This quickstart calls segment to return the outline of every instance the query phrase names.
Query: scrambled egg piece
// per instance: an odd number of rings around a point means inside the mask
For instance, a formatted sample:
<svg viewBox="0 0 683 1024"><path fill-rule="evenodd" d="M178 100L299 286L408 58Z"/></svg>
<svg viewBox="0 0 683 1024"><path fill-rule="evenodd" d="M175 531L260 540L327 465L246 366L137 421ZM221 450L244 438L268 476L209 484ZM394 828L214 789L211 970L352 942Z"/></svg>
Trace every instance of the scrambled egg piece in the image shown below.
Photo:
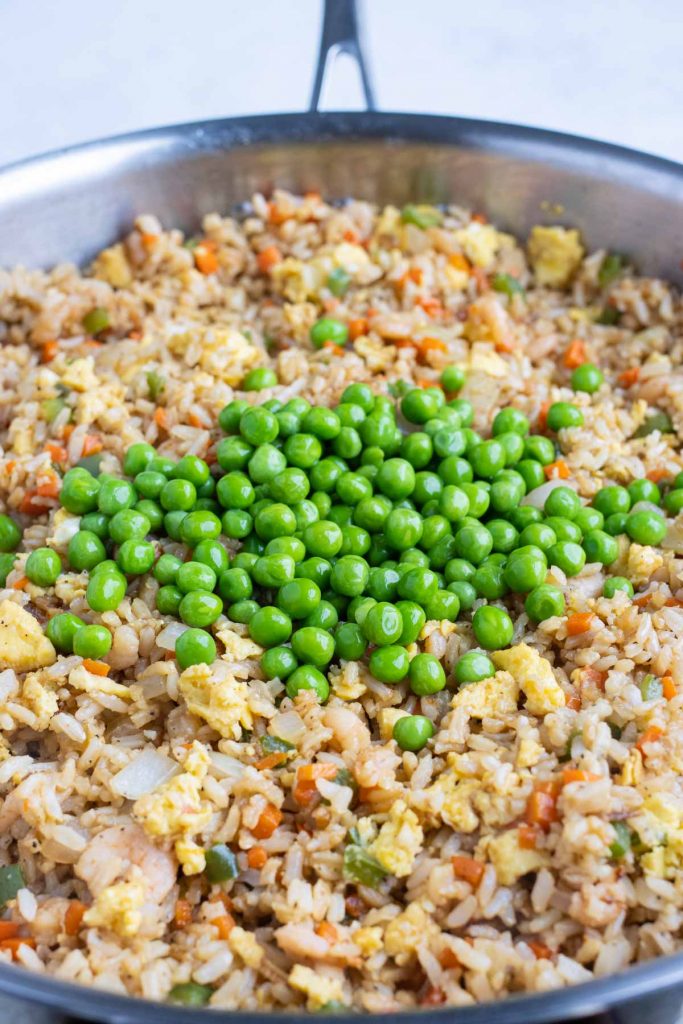
<svg viewBox="0 0 683 1024"><path fill-rule="evenodd" d="M382 928L378 926L367 926L357 929L351 936L352 940L360 951L362 956L369 957L383 948L382 932Z"/></svg>
<svg viewBox="0 0 683 1024"><path fill-rule="evenodd" d="M264 956L264 951L257 941L252 933L245 930L239 926L235 926L230 932L228 939L228 944L232 952L240 956L246 965L255 969L259 968Z"/></svg>
<svg viewBox="0 0 683 1024"><path fill-rule="evenodd" d="M291 987L307 995L307 1009L315 1011L331 1002L345 1003L342 983L340 979L328 977L309 967L297 963L290 972L288 980Z"/></svg>
<svg viewBox="0 0 683 1024"><path fill-rule="evenodd" d="M173 354L184 357L185 365L194 366L199 365L201 369L232 386L240 384L247 370L260 361L260 351L239 330L211 326L203 328L196 327L187 331L171 333L167 340L168 348Z"/></svg>
<svg viewBox="0 0 683 1024"><path fill-rule="evenodd" d="M655 572L665 563L661 554L654 548L650 546L643 546L635 543L631 543L628 550L626 574L635 586L647 583Z"/></svg>
<svg viewBox="0 0 683 1024"><path fill-rule="evenodd" d="M125 388L117 384L110 383L106 384L101 383L94 389L79 395L76 406L75 417L78 424L92 424L99 420L108 430L113 428L120 433L120 414L122 413L127 420L129 416L124 402ZM108 424L106 414L108 410L116 410L116 425Z"/></svg>
<svg viewBox="0 0 683 1024"><path fill-rule="evenodd" d="M533 738L529 736L525 736L520 740L515 763L517 768L524 768L531 767L537 763L544 752L544 747Z"/></svg>
<svg viewBox="0 0 683 1024"><path fill-rule="evenodd" d="M144 883L137 878L130 881L118 883L104 888L97 896L94 902L86 911L83 918L85 924L92 927L108 928L123 938L133 937L137 932L142 922L142 910L146 893Z"/></svg>
<svg viewBox="0 0 683 1024"><path fill-rule="evenodd" d="M208 824L213 814L212 804L201 798L202 783L207 773L210 762L205 749L195 741L183 765L184 772L163 784L156 790L140 797L133 806L133 814L140 819L147 832L153 836L171 836L185 840L190 836L202 831ZM180 853L187 852L181 844Z"/></svg>
<svg viewBox="0 0 683 1024"><path fill-rule="evenodd" d="M626 786L637 786L643 774L643 761L641 752L634 747L629 753L623 764L619 779L620 784Z"/></svg>
<svg viewBox="0 0 683 1024"><path fill-rule="evenodd" d="M546 854L540 851L520 847L518 829L512 829L495 836L487 836L480 841L477 847L477 852L490 860L495 869L499 883L504 886L511 885L524 875L531 872L536 872L548 863L548 858Z"/></svg>
<svg viewBox="0 0 683 1024"><path fill-rule="evenodd" d="M378 720L381 738L386 741L392 740L394 724L402 717L408 717L408 712L402 710L397 708L390 707L388 708L383 708L379 711Z"/></svg>
<svg viewBox="0 0 683 1024"><path fill-rule="evenodd" d="M291 257L287 257L272 268L271 273L272 282L276 289L280 291L284 297L295 304L304 302L308 299L316 298L325 281L326 275L324 267L314 261L307 262Z"/></svg>
<svg viewBox="0 0 683 1024"><path fill-rule="evenodd" d="M260 657L264 649L248 637L241 636L233 630L226 627L217 632L217 637L223 644L225 648L223 659L229 661L242 661L252 658Z"/></svg>
<svg viewBox="0 0 683 1024"><path fill-rule="evenodd" d="M36 730L41 731L47 729L51 718L58 712L58 701L55 693L42 684L36 675L28 675L24 681L21 697L24 702L36 716L37 721L32 725Z"/></svg>
<svg viewBox="0 0 683 1024"><path fill-rule="evenodd" d="M430 936L435 930L435 926L420 903L414 902L407 905L405 910L390 921L386 928L384 936L384 945L386 953L390 956L400 958L398 962L404 962L414 953L418 946L427 941Z"/></svg>
<svg viewBox="0 0 683 1024"><path fill-rule="evenodd" d="M538 284L561 288L566 286L578 268L584 255L584 249L577 229L568 229L558 226L539 226L532 228L528 244L528 255Z"/></svg>
<svg viewBox="0 0 683 1024"><path fill-rule="evenodd" d="M94 261L92 267L93 276L105 281L116 288L124 288L132 283L133 275L127 259L123 244L118 243L102 251Z"/></svg>
<svg viewBox="0 0 683 1024"><path fill-rule="evenodd" d="M119 683L105 676L100 676L90 673L82 663L71 671L68 678L69 685L84 692L96 692L108 694L126 700L132 699L129 687Z"/></svg>
<svg viewBox="0 0 683 1024"><path fill-rule="evenodd" d="M348 662L338 671L329 671L328 676L333 694L341 700L349 702L356 700L366 692L367 687L360 675L357 662Z"/></svg>
<svg viewBox="0 0 683 1024"><path fill-rule="evenodd" d="M492 264L499 250L506 242L511 241L510 236L503 234L490 225L473 221L464 228L459 230L455 234L457 240L470 262L479 267L486 268Z"/></svg>
<svg viewBox="0 0 683 1024"><path fill-rule="evenodd" d="M94 371L94 360L92 356L85 357L76 359L66 367L62 375L62 383L70 389L79 392L83 392L90 391L97 388L99 384L99 380Z"/></svg>
<svg viewBox="0 0 683 1024"><path fill-rule="evenodd" d="M45 543L48 546L64 550L66 550L69 542L75 534L79 531L80 521L80 517L71 514L61 507L54 514L51 525L52 533L46 538Z"/></svg>
<svg viewBox="0 0 683 1024"><path fill-rule="evenodd" d="M527 698L526 707L534 715L544 715L563 707L566 703L565 694L555 678L550 662L544 658L533 648L523 642L509 649L493 652L492 659L497 666L511 673L521 688Z"/></svg>
<svg viewBox="0 0 683 1024"><path fill-rule="evenodd" d="M224 738L239 740L242 728L251 729L253 725L253 717L248 704L248 687L244 681L232 679L225 681L219 681L213 677L210 666L203 664L188 667L181 675L178 685L189 711L203 719Z"/></svg>
<svg viewBox="0 0 683 1024"><path fill-rule="evenodd" d="M52 644L44 634L38 621L26 610L11 600L2 600L0 604L0 670L11 669L19 673L30 671L53 664L56 659L56 653Z"/></svg>
<svg viewBox="0 0 683 1024"><path fill-rule="evenodd" d="M403 800L398 800L392 805L388 819L381 827L379 834L370 847L370 852L388 873L400 878L411 874L415 858L422 848L424 834L417 815L409 809Z"/></svg>
<svg viewBox="0 0 683 1024"><path fill-rule="evenodd" d="M188 838L176 840L174 848L177 858L183 869L183 873L187 876L199 874L205 869L206 864L205 853L202 847L192 840Z"/></svg>
<svg viewBox="0 0 683 1024"><path fill-rule="evenodd" d="M498 671L493 677L467 685L457 692L451 701L451 708L465 708L472 718L481 719L486 717L499 718L504 715L516 713L519 694L519 684L508 671Z"/></svg>
<svg viewBox="0 0 683 1024"><path fill-rule="evenodd" d="M479 820L472 807L472 800L481 787L481 782L460 778L455 771L449 770L441 774L436 781L417 799L424 804L427 811L439 818L455 830L467 833L473 833L478 826Z"/></svg>
<svg viewBox="0 0 683 1024"><path fill-rule="evenodd" d="M492 350L489 344L483 344L480 342L475 342L470 349L469 362L469 368L471 372L479 372L498 378L505 378L509 372L508 364L496 352Z"/></svg>

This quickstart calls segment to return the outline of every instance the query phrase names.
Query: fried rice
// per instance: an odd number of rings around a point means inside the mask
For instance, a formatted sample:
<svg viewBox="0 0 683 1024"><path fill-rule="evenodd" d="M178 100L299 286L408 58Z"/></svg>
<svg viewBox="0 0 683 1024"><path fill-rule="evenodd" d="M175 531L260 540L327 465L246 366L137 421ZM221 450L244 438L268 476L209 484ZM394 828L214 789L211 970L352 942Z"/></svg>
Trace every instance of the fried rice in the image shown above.
<svg viewBox="0 0 683 1024"><path fill-rule="evenodd" d="M639 591L604 597L605 566L592 562L571 579L552 566L547 579L564 590L567 612L534 626L516 595L503 599L514 621L513 655L500 665L523 687L512 696L447 689L426 698L374 679L365 663L345 662L331 670L331 699L322 706L310 690L289 698L280 680L265 681L247 628L222 616L214 626L220 657L208 670L225 695L219 712L207 716L173 657L176 624L156 611L154 576L136 577L116 611L92 613L85 600L86 575L67 571L48 589L29 582L23 569L30 550L47 545L63 556L79 520L58 506L61 475L84 456L100 454L102 471L118 474L128 446L145 440L173 458L192 452L213 461L219 411L235 396L252 402L298 396L329 406L351 381L385 394L397 382L435 384L444 365L462 366L477 428L486 434L496 410L512 404L541 426L550 401L572 401L582 409L584 424L559 431L560 456L548 475L565 477L588 500L606 483L671 479L683 469L683 308L674 288L623 265L606 281L604 251L587 253L577 232L558 227L535 228L527 243L497 230L482 215L451 206L433 227L406 223L397 208L276 193L270 201L257 194L242 219L208 215L196 240L142 215L127 238L100 253L90 268L0 271L0 506L24 528L23 546L0 595L0 865L20 865L23 884L6 904L0 924L0 960L101 989L163 1001L186 982L205 987L210 1007L253 1009L349 1008L379 1012L445 1004L463 1006L520 993L564 988L683 947L683 520L672 519L660 548L621 540L617 567ZM107 676L85 662L42 649L44 623L65 609L112 630ZM440 658L450 679L456 659L476 645L468 614L453 622L427 621L417 647ZM419 753L401 750L391 736L396 717L415 710L433 721L434 737ZM348 880L342 865L350 835L369 845L383 872L376 886ZM350 344L312 349L308 331L324 311L350 324ZM212 885L204 874L206 848L226 843L236 856L237 877ZM606 381L595 394L574 393L568 384L577 355L600 365ZM259 393L240 391L245 372L258 365L274 367L279 384ZM528 804L537 792L552 794L553 813L542 829L528 824ZM316 762L333 766L313 783L306 801L296 798L301 769ZM107 310L107 329L95 338L84 332L83 318L94 308ZM615 822L626 822L634 841L622 857L614 857ZM663 694L647 701L639 684L648 673L668 681ZM338 298L325 285L333 268L345 269L351 286ZM639 431L656 409L669 415L673 432ZM507 295L490 287L495 276L507 274L523 286ZM267 807L276 808L278 825L263 838L259 824ZM284 754L263 741L269 736L292 744ZM182 556L183 546L165 537L160 547ZM535 670L549 685L529 686Z"/></svg>

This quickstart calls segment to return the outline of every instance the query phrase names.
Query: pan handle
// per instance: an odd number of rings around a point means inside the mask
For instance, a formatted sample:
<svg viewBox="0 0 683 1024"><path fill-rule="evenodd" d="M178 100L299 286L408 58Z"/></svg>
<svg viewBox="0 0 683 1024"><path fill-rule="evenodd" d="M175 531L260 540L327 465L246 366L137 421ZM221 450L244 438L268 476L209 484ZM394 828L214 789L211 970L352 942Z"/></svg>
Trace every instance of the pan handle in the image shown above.
<svg viewBox="0 0 683 1024"><path fill-rule="evenodd" d="M310 112L318 112L321 93L327 67L330 59L341 53L351 56L356 62L360 76L367 110L371 111L375 109L374 93L363 52L356 0L324 0L323 20L317 64L309 107Z"/></svg>

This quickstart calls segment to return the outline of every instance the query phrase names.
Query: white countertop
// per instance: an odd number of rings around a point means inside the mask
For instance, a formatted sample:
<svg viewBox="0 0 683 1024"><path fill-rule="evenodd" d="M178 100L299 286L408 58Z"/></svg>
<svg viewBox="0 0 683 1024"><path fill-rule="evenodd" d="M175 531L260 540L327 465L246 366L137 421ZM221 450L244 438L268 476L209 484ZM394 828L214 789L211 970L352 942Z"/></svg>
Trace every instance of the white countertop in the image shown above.
<svg viewBox="0 0 683 1024"><path fill-rule="evenodd" d="M203 0L194 4L176 0L118 0L113 4L79 0L4 0L0 5L0 74L5 82L0 109L0 164L81 140L164 123L249 113L304 109L310 88L320 20L320 0L253 0L249 5L235 0ZM532 124L602 138L683 160L683 61L683 5L677 0L575 0L569 5L548 4L546 0L463 2L448 0L365 0L363 7L367 46L381 109L445 113ZM337 67L327 96L337 110L359 105L356 78Z"/></svg>

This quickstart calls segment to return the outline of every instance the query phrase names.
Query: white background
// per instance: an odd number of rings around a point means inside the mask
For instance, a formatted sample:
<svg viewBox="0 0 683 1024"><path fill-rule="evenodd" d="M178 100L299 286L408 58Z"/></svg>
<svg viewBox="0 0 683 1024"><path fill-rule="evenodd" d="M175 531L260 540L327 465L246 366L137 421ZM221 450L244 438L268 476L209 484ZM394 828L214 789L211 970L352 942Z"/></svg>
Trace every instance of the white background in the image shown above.
<svg viewBox="0 0 683 1024"><path fill-rule="evenodd" d="M0 163L86 139L162 123L279 110L303 110L310 88L320 22L320 0L85 0L0 0ZM427 111L526 123L599 137L683 160L683 3L679 0L515 0L360 0L379 104L383 109ZM342 110L358 104L357 80L338 67L326 95L330 105Z"/></svg>

